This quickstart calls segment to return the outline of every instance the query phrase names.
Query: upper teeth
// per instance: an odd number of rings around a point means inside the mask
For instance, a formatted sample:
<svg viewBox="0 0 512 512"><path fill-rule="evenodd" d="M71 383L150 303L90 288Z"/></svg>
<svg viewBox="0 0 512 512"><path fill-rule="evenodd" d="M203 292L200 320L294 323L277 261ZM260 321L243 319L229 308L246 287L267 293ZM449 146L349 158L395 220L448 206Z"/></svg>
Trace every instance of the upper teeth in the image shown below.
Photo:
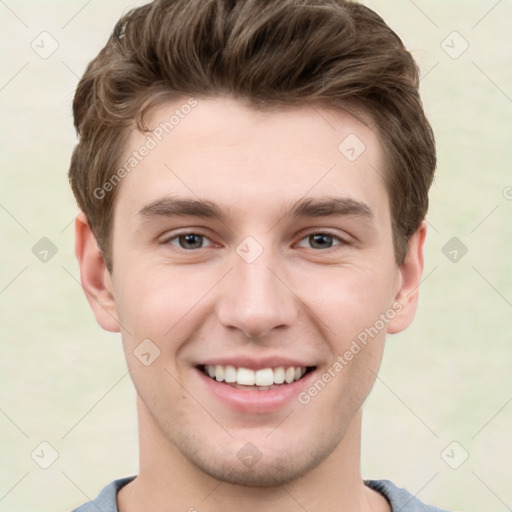
<svg viewBox="0 0 512 512"><path fill-rule="evenodd" d="M291 383L301 378L306 372L306 367L290 367L264 368L256 371L251 369L241 367L237 368L231 365L206 365L205 370L208 375L220 382L224 381L227 383L235 383L243 385L269 386L276 384Z"/></svg>

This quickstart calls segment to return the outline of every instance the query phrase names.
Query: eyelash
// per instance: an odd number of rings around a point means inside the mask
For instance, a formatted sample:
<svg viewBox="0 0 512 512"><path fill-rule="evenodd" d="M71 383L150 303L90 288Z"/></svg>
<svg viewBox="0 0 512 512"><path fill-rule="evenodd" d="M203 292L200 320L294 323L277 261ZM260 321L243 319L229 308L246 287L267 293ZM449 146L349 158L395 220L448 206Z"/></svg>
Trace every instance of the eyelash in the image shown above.
<svg viewBox="0 0 512 512"><path fill-rule="evenodd" d="M349 242L348 242L339 236L329 232L330 231L312 231L306 234L298 241L300 242L314 235L322 235L327 236L338 242L338 243L326 249L322 249L310 248L316 252L329 252L337 247L349 245ZM171 237L164 240L163 243L173 245L177 249L185 253L189 253L197 251L207 247L202 247L195 249L185 249L181 247L175 246L170 243L174 240L178 240L181 236L182 237L189 235L193 235L200 236L211 241L208 236L204 233L200 231L188 231L176 234Z"/></svg>

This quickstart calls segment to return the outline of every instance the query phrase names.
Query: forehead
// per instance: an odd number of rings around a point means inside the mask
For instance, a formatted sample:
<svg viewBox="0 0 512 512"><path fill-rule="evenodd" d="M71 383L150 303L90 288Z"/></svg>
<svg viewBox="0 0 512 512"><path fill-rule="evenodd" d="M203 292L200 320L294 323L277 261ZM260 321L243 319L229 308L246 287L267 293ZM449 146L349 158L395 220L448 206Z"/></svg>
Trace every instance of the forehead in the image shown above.
<svg viewBox="0 0 512 512"><path fill-rule="evenodd" d="M228 206L236 214L268 216L304 197L342 196L359 202L373 204L372 210L386 209L388 202L384 184L383 152L376 133L360 120L343 110L328 110L312 104L282 108L272 111L258 111L230 98L208 98L193 100L186 98L156 107L147 120L152 133L132 132L124 161L131 159L136 163L123 178L117 201L125 214L133 215L149 204L166 195L202 199Z"/></svg>

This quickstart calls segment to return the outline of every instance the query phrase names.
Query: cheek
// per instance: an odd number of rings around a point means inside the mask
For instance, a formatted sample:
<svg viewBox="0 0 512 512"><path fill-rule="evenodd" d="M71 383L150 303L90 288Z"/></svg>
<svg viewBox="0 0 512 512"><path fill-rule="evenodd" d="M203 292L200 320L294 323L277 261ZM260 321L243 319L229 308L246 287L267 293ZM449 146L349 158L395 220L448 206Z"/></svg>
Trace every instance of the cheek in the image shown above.
<svg viewBox="0 0 512 512"><path fill-rule="evenodd" d="M207 293L219 280L218 273L193 271L192 267L184 269L161 266L149 269L139 274L133 273L119 288L116 300L121 327L124 354L135 385L141 394L146 395L153 389L167 389L173 400L178 400L182 390L176 383L186 378L187 366L183 364L183 350L190 345L190 341L203 329L205 320L212 311L215 300L215 293Z"/></svg>
<svg viewBox="0 0 512 512"><path fill-rule="evenodd" d="M367 346L361 346L357 354L351 354L349 362L344 352L338 356L329 366L321 371L317 380L312 382L310 386L298 395L298 401L310 417L314 418L320 432L326 437L334 435L338 441L341 440L358 410L362 407L374 384L380 363L384 344L383 336L374 338Z"/></svg>
<svg viewBox="0 0 512 512"><path fill-rule="evenodd" d="M198 272L184 272L177 268L160 266L146 269L142 272L128 273L126 278L116 290L116 301L119 317L129 337L135 338L146 337L162 340L171 336L174 329L180 327L182 322L185 318L193 318L194 307L199 303L214 281L213 276Z"/></svg>
<svg viewBox="0 0 512 512"><path fill-rule="evenodd" d="M392 272L378 272L379 268L368 265L364 266L360 263L345 265L341 267L320 267L307 269L294 276L291 287L306 307L304 309L324 333L327 339L334 339L337 350L343 350L347 343L356 338L360 333L373 326L380 317L392 304L393 290L393 281Z"/></svg>

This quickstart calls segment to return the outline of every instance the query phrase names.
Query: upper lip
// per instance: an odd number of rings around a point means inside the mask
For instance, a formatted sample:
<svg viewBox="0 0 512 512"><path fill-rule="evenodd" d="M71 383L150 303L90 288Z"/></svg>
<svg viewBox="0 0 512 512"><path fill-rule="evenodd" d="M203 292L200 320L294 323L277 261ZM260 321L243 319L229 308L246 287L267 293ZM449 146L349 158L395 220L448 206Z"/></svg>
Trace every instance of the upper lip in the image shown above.
<svg viewBox="0 0 512 512"><path fill-rule="evenodd" d="M230 365L239 368L246 368L256 370L267 368L290 367L309 367L316 366L310 362L312 361L305 362L300 360L287 357L283 357L277 356L256 358L244 356L232 357L226 357L210 358L199 363L198 366L213 366L218 365L225 366Z"/></svg>

